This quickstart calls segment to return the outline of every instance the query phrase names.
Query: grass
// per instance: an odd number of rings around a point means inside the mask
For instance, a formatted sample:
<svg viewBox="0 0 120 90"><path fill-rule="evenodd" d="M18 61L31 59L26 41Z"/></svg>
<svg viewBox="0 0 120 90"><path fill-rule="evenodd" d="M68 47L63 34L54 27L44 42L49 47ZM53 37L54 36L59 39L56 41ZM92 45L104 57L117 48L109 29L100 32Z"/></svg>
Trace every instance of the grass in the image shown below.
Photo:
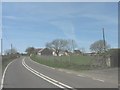
<svg viewBox="0 0 120 90"><path fill-rule="evenodd" d="M4 55L6 56L2 56L2 73L6 67L10 62L16 58L17 58L16 55Z"/></svg>
<svg viewBox="0 0 120 90"><path fill-rule="evenodd" d="M4 60L2 63L2 71L4 71L5 67L12 61L10 60Z"/></svg>
<svg viewBox="0 0 120 90"><path fill-rule="evenodd" d="M78 70L76 71L81 70L89 70L90 68L90 63L92 59L92 57L88 56L78 55L80 56L59 56L61 57L57 56L44 56L32 55L31 58L33 60L41 64L42 64L53 67L57 68L61 68L73 70Z"/></svg>

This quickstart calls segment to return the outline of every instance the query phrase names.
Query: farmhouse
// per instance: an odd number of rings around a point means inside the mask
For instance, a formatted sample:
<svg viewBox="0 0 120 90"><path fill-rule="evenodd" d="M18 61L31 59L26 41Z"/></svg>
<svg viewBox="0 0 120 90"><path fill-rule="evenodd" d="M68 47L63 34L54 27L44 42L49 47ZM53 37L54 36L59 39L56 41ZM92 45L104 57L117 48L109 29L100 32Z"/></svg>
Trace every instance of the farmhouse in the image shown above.
<svg viewBox="0 0 120 90"><path fill-rule="evenodd" d="M74 54L77 55L79 55L83 53L79 50L74 50Z"/></svg>
<svg viewBox="0 0 120 90"><path fill-rule="evenodd" d="M37 49L36 50L36 54L39 55L50 55L57 56L54 50L53 50L46 48L39 48Z"/></svg>
<svg viewBox="0 0 120 90"><path fill-rule="evenodd" d="M55 50L53 50L46 48L39 48L37 49L36 50L37 54L40 55L48 55L57 56L57 53L56 55ZM61 51L59 52L59 56L66 55L70 55L67 53L69 53L66 49L65 51Z"/></svg>

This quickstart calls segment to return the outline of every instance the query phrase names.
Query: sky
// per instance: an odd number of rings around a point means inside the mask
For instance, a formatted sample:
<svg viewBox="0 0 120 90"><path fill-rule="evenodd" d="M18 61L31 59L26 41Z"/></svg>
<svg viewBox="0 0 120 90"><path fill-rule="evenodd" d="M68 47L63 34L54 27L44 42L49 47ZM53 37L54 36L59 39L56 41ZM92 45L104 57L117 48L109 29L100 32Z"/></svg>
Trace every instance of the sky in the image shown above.
<svg viewBox="0 0 120 90"><path fill-rule="evenodd" d="M41 0L0 0L3 2L119 2L119 0L43 0L45 1Z"/></svg>
<svg viewBox="0 0 120 90"><path fill-rule="evenodd" d="M105 38L107 43L110 44L111 48L117 48L118 46L118 3L116 2L95 2L65 2L44 2L46 3L40 2L25 2L4 2L2 5L2 31L3 45L3 49L4 51L11 48L10 47L10 46L12 42L13 47L17 49L20 52L24 52L27 47L31 47L32 46L36 48L46 47L45 46L45 44L55 39L72 39L76 41L79 48L84 48L86 52L90 52L89 48L92 43L98 40L102 39L102 28L104 28L105 32Z"/></svg>

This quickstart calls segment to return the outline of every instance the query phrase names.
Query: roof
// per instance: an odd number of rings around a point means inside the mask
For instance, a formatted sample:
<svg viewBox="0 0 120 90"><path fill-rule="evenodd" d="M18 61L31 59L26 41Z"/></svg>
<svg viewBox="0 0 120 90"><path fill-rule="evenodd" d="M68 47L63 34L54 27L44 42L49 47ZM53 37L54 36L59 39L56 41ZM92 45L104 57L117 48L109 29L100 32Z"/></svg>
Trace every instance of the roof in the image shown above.
<svg viewBox="0 0 120 90"><path fill-rule="evenodd" d="M74 53L83 53L79 50L74 50Z"/></svg>
<svg viewBox="0 0 120 90"><path fill-rule="evenodd" d="M34 50L37 52L41 52L44 48L38 48Z"/></svg>

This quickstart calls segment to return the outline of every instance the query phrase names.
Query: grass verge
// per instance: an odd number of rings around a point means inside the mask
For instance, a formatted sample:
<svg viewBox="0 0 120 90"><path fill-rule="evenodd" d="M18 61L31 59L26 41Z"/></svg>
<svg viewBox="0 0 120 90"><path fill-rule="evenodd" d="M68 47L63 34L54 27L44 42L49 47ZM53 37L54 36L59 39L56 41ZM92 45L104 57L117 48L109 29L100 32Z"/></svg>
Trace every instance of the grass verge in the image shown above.
<svg viewBox="0 0 120 90"><path fill-rule="evenodd" d="M43 56L33 55L32 54L31 59L41 64L43 64L51 67L58 68L68 69L77 71L82 70L89 70L90 68L90 63L92 59L92 57L88 56L81 56L83 55L77 56L59 56L61 57L57 56Z"/></svg>
<svg viewBox="0 0 120 90"><path fill-rule="evenodd" d="M13 60L17 58L17 56L15 55L6 55L2 56L2 72L3 74L4 70L9 63Z"/></svg>

